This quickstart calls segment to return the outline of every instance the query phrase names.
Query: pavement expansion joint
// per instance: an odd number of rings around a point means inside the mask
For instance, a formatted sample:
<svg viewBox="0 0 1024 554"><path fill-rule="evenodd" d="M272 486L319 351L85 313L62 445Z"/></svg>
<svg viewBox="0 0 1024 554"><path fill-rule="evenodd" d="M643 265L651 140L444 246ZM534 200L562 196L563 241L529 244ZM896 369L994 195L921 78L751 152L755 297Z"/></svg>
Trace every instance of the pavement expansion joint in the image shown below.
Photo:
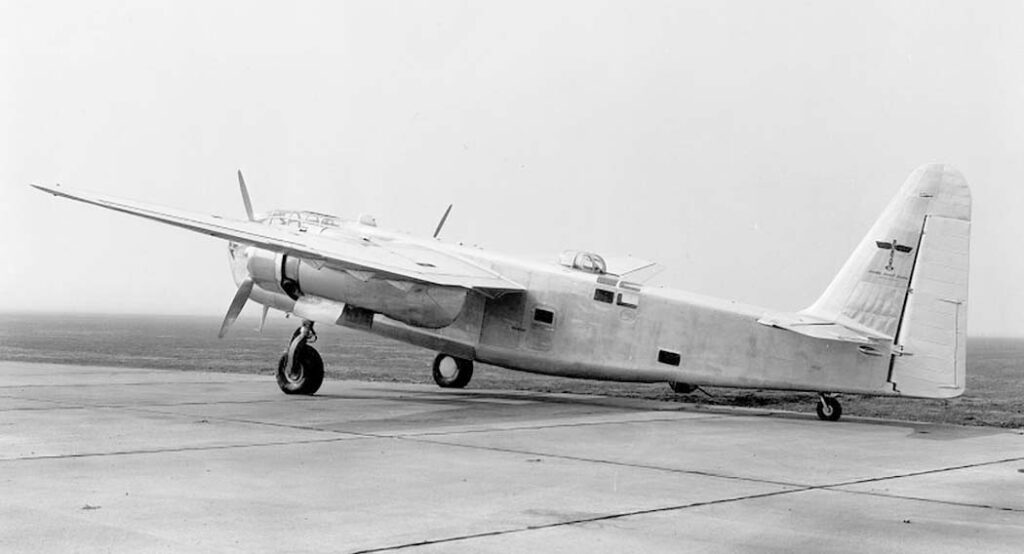
<svg viewBox="0 0 1024 554"><path fill-rule="evenodd" d="M0 385L0 389L21 389L36 388L51 389L63 387L84 388L107 388L125 386L170 386L193 385L236 385L245 381L234 380L222 381L218 381L197 380L195 381L156 381L134 382L100 383L78 383L71 385L65 385L57 386L46 383L26 384Z"/></svg>
<svg viewBox="0 0 1024 554"><path fill-rule="evenodd" d="M360 554L401 550L411 548L449 543L568 526L572 526L623 518L697 508L706 506L746 501L818 490L830 490L834 492L943 504L961 507L989 509L1024 513L1024 509L983 505L863 491L833 490L834 485L826 486L805 486L783 490L672 506L644 509L550 523L542 525L533 525L512 529L491 531L415 542L356 551ZM602 460L589 460L564 456L551 456L551 457L600 462ZM711 476L717 476L712 474L682 470L673 470L682 473L694 473ZM932 473L960 468L948 468L918 473ZM1001 462L986 462L963 467L972 467ZM878 480L892 479L897 477L863 480L868 482ZM635 467L647 467L628 464L620 464ZM1017 458L1003 461L1016 461L1022 458ZM754 480L760 482L770 483L770 481ZM666 469L652 467L648 469Z"/></svg>
<svg viewBox="0 0 1024 554"><path fill-rule="evenodd" d="M128 411L192 419L200 417L208 421L214 421L228 423L239 423L260 426L326 433L336 435L345 435L355 438L391 438L390 436L335 429L329 429L313 425L302 425L255 420L240 418L208 415L186 414L170 411L152 409L147 407L127 406L91 406L89 407L116 409ZM221 403L215 402L213 403L198 403L192 405L216 405Z"/></svg>
<svg viewBox="0 0 1024 554"><path fill-rule="evenodd" d="M1024 457L1013 457L996 460L991 460L967 464L909 472L901 474L867 478L832 484L820 488L831 487L839 487L886 481L954 471L1007 463L1022 461Z"/></svg>
<svg viewBox="0 0 1024 554"><path fill-rule="evenodd" d="M355 551L355 554L365 554L390 551L490 537L529 532L539 530L578 525L645 515L677 511L714 505L732 503L790 494L805 491L811 488L803 488L769 492L703 501L677 505L620 512L585 518L581 518L538 525L531 525L517 528L476 533L381 547Z"/></svg>
<svg viewBox="0 0 1024 554"><path fill-rule="evenodd" d="M593 458L501 447L463 444L415 437L407 437L399 436L395 438L403 440L433 444L478 450L544 457L563 460L648 470L661 471L677 474L682 474L772 485L790 487L794 490L807 490L821 487L804 484L724 474L700 470L684 469Z"/></svg>
<svg viewBox="0 0 1024 554"><path fill-rule="evenodd" d="M828 486L826 487L814 487L815 489L828 490L835 492L885 498L915 501L961 507L1002 511L1018 513L1024 514L1024 508L1018 508L1006 506L1002 506L937 499L883 492L873 491L843 490Z"/></svg>
<svg viewBox="0 0 1024 554"><path fill-rule="evenodd" d="M0 409L0 413L11 412L23 412L46 411L60 411L83 410L89 409L92 407L79 405L57 405L53 406L22 407L12 408L4 408Z"/></svg>
<svg viewBox="0 0 1024 554"><path fill-rule="evenodd" d="M157 454L202 451L209 451L282 446L339 442L354 439L349 439L342 437L310 439L283 441L271 441L230 444L194 446L167 448L142 449L102 452L88 452L64 454L40 455L33 455L4 459L0 458L0 463L25 461L104 457Z"/></svg>
<svg viewBox="0 0 1024 554"><path fill-rule="evenodd" d="M430 431L399 433L387 434L382 436L404 438L456 436L474 434L556 429L561 428L578 428L598 426L623 425L630 425L638 423L661 422L674 422L680 420L676 418L666 417L668 418L641 418L624 420L581 422L567 423L527 424L494 428L478 428L443 431ZM690 418L689 420L699 419L703 421L710 419L720 418L726 416L709 414Z"/></svg>
<svg viewBox="0 0 1024 554"><path fill-rule="evenodd" d="M953 501L874 491L849 490L841 488L855 485L882 482L950 472L994 465L1024 461L1024 457L1014 457L1004 459L987 461L918 471L903 474L861 479L847 482L811 487L814 489L887 498L892 498L962 507L996 510L1019 513L1024 513L1024 508L986 504Z"/></svg>

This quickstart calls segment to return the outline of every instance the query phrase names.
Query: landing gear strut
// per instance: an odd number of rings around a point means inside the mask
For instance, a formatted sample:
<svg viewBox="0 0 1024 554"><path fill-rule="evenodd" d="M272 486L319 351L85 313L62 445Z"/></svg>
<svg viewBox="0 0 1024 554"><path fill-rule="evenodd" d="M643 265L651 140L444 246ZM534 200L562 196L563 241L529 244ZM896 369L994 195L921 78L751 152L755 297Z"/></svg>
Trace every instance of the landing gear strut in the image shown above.
<svg viewBox="0 0 1024 554"><path fill-rule="evenodd" d="M837 397L831 393L819 393L819 401L816 407L817 415L819 419L827 421L838 421L842 414L842 407Z"/></svg>
<svg viewBox="0 0 1024 554"><path fill-rule="evenodd" d="M276 377L280 389L286 394L313 395L322 385L324 374L324 366L321 356L310 344L315 342L317 338L312 321L304 320L302 324L294 333L287 351L279 359Z"/></svg>
<svg viewBox="0 0 1024 554"><path fill-rule="evenodd" d="M444 354L438 354L433 363L432 375L437 385L443 388L464 388L471 380L473 373L473 362L470 360L458 358Z"/></svg>

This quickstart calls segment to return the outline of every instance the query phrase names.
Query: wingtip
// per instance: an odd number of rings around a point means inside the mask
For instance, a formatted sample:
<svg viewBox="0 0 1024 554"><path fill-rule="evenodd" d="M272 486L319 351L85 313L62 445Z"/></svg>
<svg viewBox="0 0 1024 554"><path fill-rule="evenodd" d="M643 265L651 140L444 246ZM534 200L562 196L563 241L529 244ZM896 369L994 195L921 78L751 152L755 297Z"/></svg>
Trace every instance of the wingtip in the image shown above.
<svg viewBox="0 0 1024 554"><path fill-rule="evenodd" d="M30 183L29 186L38 190L49 193L53 194L57 194L57 190L61 189L59 183L51 187L49 186L39 185L34 183Z"/></svg>

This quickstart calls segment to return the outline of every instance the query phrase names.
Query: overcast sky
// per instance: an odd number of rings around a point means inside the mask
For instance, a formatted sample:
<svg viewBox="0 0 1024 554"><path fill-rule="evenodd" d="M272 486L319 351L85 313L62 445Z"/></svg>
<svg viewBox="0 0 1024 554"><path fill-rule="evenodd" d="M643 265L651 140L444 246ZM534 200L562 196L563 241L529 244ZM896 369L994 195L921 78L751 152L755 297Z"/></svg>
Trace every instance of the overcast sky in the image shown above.
<svg viewBox="0 0 1024 554"><path fill-rule="evenodd" d="M382 225L429 235L448 202L456 203L443 235L500 251L554 257L569 248L654 259L668 267L657 283L777 309L801 309L815 300L912 169L927 162L950 162L966 175L974 194L969 333L1024 336L1024 189L1024 2L1003 2L502 2L210 2L91 2L3 2L0 20L0 291L0 310L223 314L234 292L223 241L30 191L27 183L62 184L197 211L245 217L233 172L244 170L257 212L277 207L309 208L349 217L372 212Z"/></svg>

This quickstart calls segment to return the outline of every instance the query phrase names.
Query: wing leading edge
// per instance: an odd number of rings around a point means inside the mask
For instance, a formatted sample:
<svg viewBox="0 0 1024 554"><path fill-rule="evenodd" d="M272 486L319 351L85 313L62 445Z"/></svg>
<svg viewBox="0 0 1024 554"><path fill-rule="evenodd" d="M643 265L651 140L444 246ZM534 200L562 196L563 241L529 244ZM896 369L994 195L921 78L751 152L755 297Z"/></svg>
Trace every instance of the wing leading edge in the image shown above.
<svg viewBox="0 0 1024 554"><path fill-rule="evenodd" d="M236 220L163 207L87 192L58 187L50 187L32 184L34 188L58 196L156 221L223 239L244 243L313 261L317 261L339 269L374 273L385 279L412 281L477 290L488 294L523 291L525 287L487 268L462 258L413 241L379 241L352 233L327 236L308 235L255 222Z"/></svg>

